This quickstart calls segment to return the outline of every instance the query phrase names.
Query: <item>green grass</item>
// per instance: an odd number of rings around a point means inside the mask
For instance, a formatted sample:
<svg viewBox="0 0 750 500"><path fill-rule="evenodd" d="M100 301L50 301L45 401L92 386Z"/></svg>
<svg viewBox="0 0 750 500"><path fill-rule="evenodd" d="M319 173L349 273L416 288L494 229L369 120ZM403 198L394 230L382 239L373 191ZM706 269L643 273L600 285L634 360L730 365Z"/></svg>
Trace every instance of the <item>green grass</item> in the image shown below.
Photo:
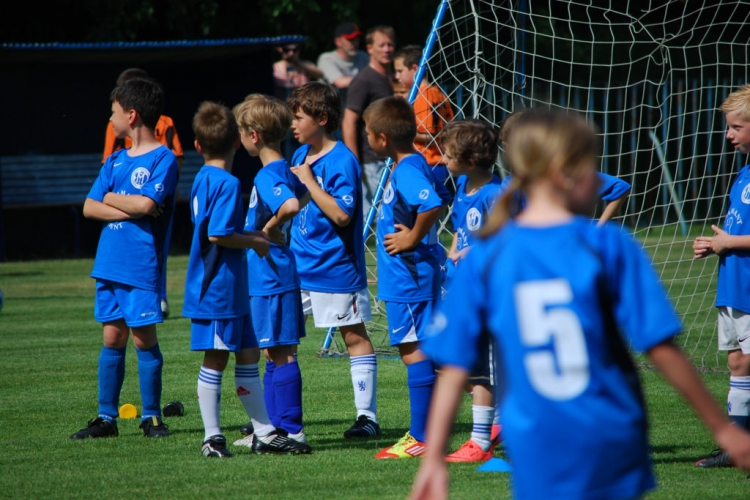
<svg viewBox="0 0 750 500"><path fill-rule="evenodd" d="M300 348L300 363L303 374L306 433L314 451L311 456L293 457L257 456L244 449L233 449L235 457L228 460L206 459L199 454L203 430L194 390L202 354L189 351L189 320L180 317L186 256L171 257L168 276L172 317L159 327L160 343L165 356L163 402L176 399L185 403L186 417L166 419L173 436L162 440L146 440L140 433L137 420L120 420L120 438L74 442L68 436L96 414L97 388L96 369L101 340L101 327L93 319L94 282L88 277L92 261L78 260L8 263L0 265L0 285L5 295L5 306L0 316L0 437L4 449L0 461L0 498L168 498L377 499L406 498L419 460L377 461L371 455L400 437L409 425L405 370L398 358L379 357L379 417L385 433L380 440L348 441L341 434L355 420L348 359L316 357L325 331L310 328ZM697 470L692 463L714 447L710 436L676 394L652 371L642 372L649 409L655 466L660 486L648 499L750 499L750 482L737 470ZM452 499L508 498L509 487L507 474L477 472L474 464L451 464ZM222 422L229 439L236 439L246 418L233 389L233 378L229 369L223 388ZM140 408L135 353L130 347L121 403L130 402ZM453 448L467 439L470 431L470 401L465 397L452 441ZM710 373L702 375L719 402L726 398L727 374Z"/></svg>

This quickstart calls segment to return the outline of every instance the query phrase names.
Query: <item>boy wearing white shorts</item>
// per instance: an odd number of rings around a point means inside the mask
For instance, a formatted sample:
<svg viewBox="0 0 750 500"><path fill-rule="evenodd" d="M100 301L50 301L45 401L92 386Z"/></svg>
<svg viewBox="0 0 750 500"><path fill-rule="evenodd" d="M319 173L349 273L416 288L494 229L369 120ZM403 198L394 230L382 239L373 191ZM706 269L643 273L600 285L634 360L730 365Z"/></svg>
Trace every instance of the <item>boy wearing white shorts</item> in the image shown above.
<svg viewBox="0 0 750 500"><path fill-rule="evenodd" d="M293 129L295 137L302 145L293 155L292 170L311 193L311 202L301 209L292 226L291 248L295 256L301 284L304 315L313 315L315 326L321 328L338 327L349 354L357 419L351 428L344 432L345 438L366 438L381 435L376 413L376 393L377 365L373 347L363 323L372 319L367 284L364 251L361 176L357 159L347 147L332 136L339 126L341 115L340 99L335 87L319 82L311 82L293 90L287 102L293 114Z"/></svg>

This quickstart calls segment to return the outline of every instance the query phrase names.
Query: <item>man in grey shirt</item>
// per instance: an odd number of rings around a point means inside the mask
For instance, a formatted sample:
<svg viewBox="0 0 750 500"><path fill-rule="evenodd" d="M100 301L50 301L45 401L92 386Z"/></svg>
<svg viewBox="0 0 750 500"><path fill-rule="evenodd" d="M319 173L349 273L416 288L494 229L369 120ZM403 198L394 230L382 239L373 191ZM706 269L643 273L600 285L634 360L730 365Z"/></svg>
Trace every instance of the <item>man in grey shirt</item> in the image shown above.
<svg viewBox="0 0 750 500"><path fill-rule="evenodd" d="M363 51L358 50L362 34L356 24L349 22L344 22L335 27L334 40L336 50L322 53L319 57L317 63L318 68L322 70L326 81L340 90L347 89L353 78L369 63L369 55Z"/></svg>

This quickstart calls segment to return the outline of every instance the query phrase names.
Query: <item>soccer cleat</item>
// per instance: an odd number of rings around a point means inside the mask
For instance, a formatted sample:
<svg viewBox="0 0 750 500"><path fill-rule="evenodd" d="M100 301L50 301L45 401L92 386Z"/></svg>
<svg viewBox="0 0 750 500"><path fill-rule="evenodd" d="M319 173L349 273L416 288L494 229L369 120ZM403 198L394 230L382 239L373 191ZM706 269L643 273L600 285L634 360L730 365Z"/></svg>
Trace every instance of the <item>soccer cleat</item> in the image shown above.
<svg viewBox="0 0 750 500"><path fill-rule="evenodd" d="M375 459L385 459L408 458L418 457L424 455L426 452L426 444L417 440L408 432L396 443L390 447L385 448L375 455Z"/></svg>
<svg viewBox="0 0 750 500"><path fill-rule="evenodd" d="M254 432L254 427L251 421L248 423L240 427L240 434L244 436L251 436Z"/></svg>
<svg viewBox="0 0 750 500"><path fill-rule="evenodd" d="M493 443L488 451L484 451L479 444L472 439L469 439L455 452L445 457L445 461L453 463L460 462L482 462L490 460L493 456L493 452L496 442Z"/></svg>
<svg viewBox="0 0 750 500"><path fill-rule="evenodd" d="M290 454L295 455L311 453L311 447L306 443L298 441L289 437L285 430L279 429L268 436L261 438L256 434L253 436L252 451L258 454Z"/></svg>
<svg viewBox="0 0 750 500"><path fill-rule="evenodd" d="M253 434L242 437L243 438L239 439L234 441L233 444L235 446L244 446L252 449L252 445L254 441L254 434Z"/></svg>
<svg viewBox="0 0 750 500"><path fill-rule="evenodd" d="M167 299L161 299L161 308L164 320L165 319L170 315L170 310L169 305Z"/></svg>
<svg viewBox="0 0 750 500"><path fill-rule="evenodd" d="M344 438L367 438L381 435L381 430L379 424L365 415L360 415L350 429L344 432Z"/></svg>
<svg viewBox="0 0 750 500"><path fill-rule="evenodd" d="M207 457L224 458L228 458L232 456L231 452L228 450L225 437L222 435L215 435L210 437L202 443L202 454Z"/></svg>
<svg viewBox="0 0 750 500"><path fill-rule="evenodd" d="M119 434L116 422L111 422L100 417L94 419L87 422L87 427L78 431L70 436L71 439L100 438L107 437L115 437Z"/></svg>
<svg viewBox="0 0 750 500"><path fill-rule="evenodd" d="M694 466L701 468L711 468L730 467L734 467L735 465L729 454L719 449L716 449L707 457L697 461Z"/></svg>
<svg viewBox="0 0 750 500"><path fill-rule="evenodd" d="M142 421L139 428L143 430L144 437L157 438L166 437L170 435L168 428L158 417L152 416Z"/></svg>

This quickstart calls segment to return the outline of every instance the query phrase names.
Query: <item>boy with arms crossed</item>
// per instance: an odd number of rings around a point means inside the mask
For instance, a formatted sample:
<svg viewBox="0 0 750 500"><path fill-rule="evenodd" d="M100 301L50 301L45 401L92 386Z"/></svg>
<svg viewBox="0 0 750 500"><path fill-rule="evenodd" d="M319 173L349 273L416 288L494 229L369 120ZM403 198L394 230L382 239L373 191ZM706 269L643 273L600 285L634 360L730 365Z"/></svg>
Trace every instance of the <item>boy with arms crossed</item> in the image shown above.
<svg viewBox="0 0 750 500"><path fill-rule="evenodd" d="M719 350L727 351L730 374L730 386L727 399L728 416L739 428L750 429L750 225L743 222L750 220L750 164L740 170L729 192L729 204L723 228L713 225L714 237L697 237L693 244L694 255L697 260L713 254L719 255L719 264L717 294ZM750 85L746 85L728 96L721 107L728 127L726 135L736 150L743 154L750 153ZM716 450L712 455L697 462L696 467L730 467L734 465L732 457L724 451Z"/></svg>
<svg viewBox="0 0 750 500"><path fill-rule="evenodd" d="M413 145L416 132L416 123L413 110L409 103L400 97L388 97L374 102L364 112L368 142L377 155L394 159L394 164L384 191L377 232L378 299L385 302L391 345L396 346L407 369L411 416L410 430L395 444L380 451L374 458L382 459L418 457L425 453L425 424L435 378L435 371L432 363L418 347L431 320L433 303L438 297L440 285L440 260L444 255L438 241L435 224L447 200L447 191L435 178L424 157L415 151Z"/></svg>
<svg viewBox="0 0 750 500"><path fill-rule="evenodd" d="M262 258L253 251L248 250L249 296L251 320L260 348L264 349L267 359L264 377L264 392L267 410L279 436L292 438L284 442L289 453L310 453L311 449L306 443L302 419L302 380L294 349L306 334L300 294L300 283L294 256L288 245L291 221L309 199L308 191L291 172L280 151L280 143L284 140L292 122L292 116L286 104L276 98L253 93L233 110L240 129L241 142L250 155L259 157L264 167L256 175L245 222L245 231L261 230L271 237L271 246L268 254ZM252 442L252 450L258 453L276 452L260 439Z"/></svg>
<svg viewBox="0 0 750 500"><path fill-rule="evenodd" d="M238 127L232 112L224 106L213 102L203 102L193 120L196 150L203 156L205 163L195 178L190 198L191 214L194 230L186 280L183 316L191 318L191 350L204 352L204 359L198 378L198 397L205 430L202 450L203 456L223 458L231 456L220 428L220 401L222 377L231 351L236 356L235 375L236 391L254 425L255 433L250 442L262 441L269 452L288 453L298 445L287 437L277 435L267 413L258 368L260 352L250 321L248 295L248 276L245 249L249 249L262 257L268 253L269 243L266 234L259 231L245 233L243 203L239 179L231 174L234 154L240 144Z"/></svg>
<svg viewBox="0 0 750 500"><path fill-rule="evenodd" d="M348 438L377 436L381 433L376 414L377 363L375 353L364 324L372 318L367 285L364 250L361 176L357 159L347 147L332 136L339 126L341 114L340 99L335 87L319 82L312 82L292 90L288 103L294 117L292 124L295 137L302 145L294 154L292 171L309 190L312 201L302 208L293 225L291 247L294 252L300 277L304 312L313 315L316 328L338 327L349 352L357 420L343 435Z"/></svg>
<svg viewBox="0 0 750 500"><path fill-rule="evenodd" d="M160 303L160 286L167 256L178 175L178 163L174 154L154 138L154 129L162 111L164 96L162 88L151 80L137 78L124 81L111 92L112 114L110 120L118 137L130 137L133 147L115 152L107 159L84 204L83 211L85 217L104 221L92 274L96 281L95 319L103 324L103 345L99 360L99 416L88 423L87 427L71 435L72 439L118 436L117 422L119 397L124 379L126 346L131 331L138 359L139 378L143 407L141 428L145 437L164 437L170 434L161 420L161 399L163 358L159 347L155 325L163 321Z"/></svg>

